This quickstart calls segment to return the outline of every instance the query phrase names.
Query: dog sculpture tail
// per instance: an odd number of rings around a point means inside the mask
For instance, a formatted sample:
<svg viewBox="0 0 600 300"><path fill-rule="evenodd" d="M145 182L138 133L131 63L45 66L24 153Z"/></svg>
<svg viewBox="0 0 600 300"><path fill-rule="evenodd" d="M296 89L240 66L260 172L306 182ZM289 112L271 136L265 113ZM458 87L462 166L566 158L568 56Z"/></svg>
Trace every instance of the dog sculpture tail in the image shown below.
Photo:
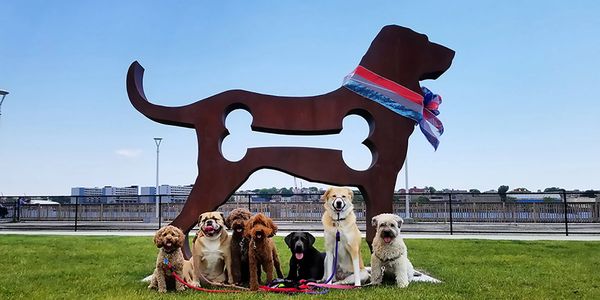
<svg viewBox="0 0 600 300"><path fill-rule="evenodd" d="M153 104L148 101L145 95L143 87L143 78L144 68L136 61L134 61L129 68L127 76L127 90L129 98L133 106L141 113L147 117L159 123L190 128L194 128L193 119L190 114L189 105L178 107L169 107Z"/></svg>

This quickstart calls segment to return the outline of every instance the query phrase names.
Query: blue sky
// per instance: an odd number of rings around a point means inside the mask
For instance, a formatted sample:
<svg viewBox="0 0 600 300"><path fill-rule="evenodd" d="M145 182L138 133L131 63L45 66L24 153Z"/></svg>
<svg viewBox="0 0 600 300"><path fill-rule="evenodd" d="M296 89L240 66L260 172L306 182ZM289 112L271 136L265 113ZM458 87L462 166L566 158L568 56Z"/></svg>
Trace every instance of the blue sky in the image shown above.
<svg viewBox="0 0 600 300"><path fill-rule="evenodd" d="M529 1L525 3L489 1L379 1L366 5L362 1L190 1L0 1L0 89L9 90L0 119L0 193L4 195L68 195L72 186L102 186L155 185L155 135L165 138L161 148L161 184L191 184L196 176L197 141L192 130L153 123L132 108L125 92L125 73L131 61L138 60L146 68L145 93L153 102L165 105L187 104L228 89L239 88L279 95L309 95L325 93L340 86L342 78L355 67L379 29L388 23L407 26L456 51L456 57L450 70L436 81L421 83L444 97L440 116L447 130L436 153L418 131L411 136L408 157L411 186L494 189L503 184L533 190L556 186L572 189L600 189L599 126L600 48L600 4L596 1ZM267 136L235 137L226 141L226 152L232 157L243 155L244 146L290 144L329 147L333 144L345 149L344 156L357 166L368 164L370 157L360 144L365 126L359 117L343 123L348 127L342 137L297 138ZM293 186L293 177L271 171L259 171L243 187ZM249 121L248 114L238 113L227 121L232 128L243 133ZM402 172L397 187L405 185Z"/></svg>

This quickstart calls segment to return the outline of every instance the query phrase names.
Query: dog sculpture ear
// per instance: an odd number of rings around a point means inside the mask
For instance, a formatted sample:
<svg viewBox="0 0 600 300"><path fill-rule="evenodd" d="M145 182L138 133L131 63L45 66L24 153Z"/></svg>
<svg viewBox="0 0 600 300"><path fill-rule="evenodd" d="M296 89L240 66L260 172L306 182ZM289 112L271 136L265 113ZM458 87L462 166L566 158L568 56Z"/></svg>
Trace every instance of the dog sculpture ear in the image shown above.
<svg viewBox="0 0 600 300"><path fill-rule="evenodd" d="M313 246L311 245L313 245L315 241L315 237L311 234L307 232L306 231L306 236L307 236L309 241L309 245Z"/></svg>
<svg viewBox="0 0 600 300"><path fill-rule="evenodd" d="M292 232L286 236L284 240L285 242L288 246L288 247L292 248L291 243L292 236L297 232Z"/></svg>
<svg viewBox="0 0 600 300"><path fill-rule="evenodd" d="M378 226L378 219L377 221L378 216L374 216L371 221L371 225L377 228Z"/></svg>
<svg viewBox="0 0 600 300"><path fill-rule="evenodd" d="M154 240L154 244L159 248L163 247L162 235L166 227L164 227L160 229L155 233Z"/></svg>

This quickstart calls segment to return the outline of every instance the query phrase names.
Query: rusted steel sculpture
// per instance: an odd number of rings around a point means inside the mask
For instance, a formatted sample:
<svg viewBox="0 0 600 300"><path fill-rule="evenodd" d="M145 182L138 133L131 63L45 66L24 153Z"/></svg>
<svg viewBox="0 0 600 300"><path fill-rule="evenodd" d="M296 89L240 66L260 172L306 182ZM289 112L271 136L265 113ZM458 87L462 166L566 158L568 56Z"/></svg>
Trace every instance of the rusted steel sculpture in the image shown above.
<svg viewBox="0 0 600 300"><path fill-rule="evenodd" d="M131 102L138 111L156 122L195 129L199 146L198 175L190 195L181 212L172 223L187 233L192 229L201 213L214 210L223 203L256 171L263 168L275 169L307 180L335 185L354 186L360 189L366 202L367 220L378 214L392 211L392 202L396 178L403 165L407 150L408 139L415 127L415 121L402 117L380 104L363 97L343 87L326 94L308 97L286 97L267 95L241 90L229 90L186 106L176 107L166 107L150 103L145 97L143 87L143 68L137 61L130 66L127 76L127 90ZM362 143L369 148L373 156L372 164L365 171L356 171L346 165L339 150L296 147L272 147L250 148L240 161L232 162L225 159L221 151L221 143L229 133L225 126L226 115L237 108L247 110L253 117L252 130L279 134L306 135L336 134L342 130L342 121L348 114L357 114L366 119L370 127L369 137ZM359 65L422 95L419 80L436 79L450 67L454 54L452 50L429 41L427 36L396 25L390 25L382 28L361 60ZM367 221L367 240L370 244L374 235L374 230ZM186 250L189 256L189 244Z"/></svg>

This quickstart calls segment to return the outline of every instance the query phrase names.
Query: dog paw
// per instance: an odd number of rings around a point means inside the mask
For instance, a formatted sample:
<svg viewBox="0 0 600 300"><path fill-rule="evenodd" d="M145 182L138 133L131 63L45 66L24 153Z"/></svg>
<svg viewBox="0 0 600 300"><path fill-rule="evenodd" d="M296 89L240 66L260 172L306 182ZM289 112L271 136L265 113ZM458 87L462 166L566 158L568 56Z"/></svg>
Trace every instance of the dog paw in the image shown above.
<svg viewBox="0 0 600 300"><path fill-rule="evenodd" d="M397 287L401 288L405 288L408 287L409 283L410 282L397 282Z"/></svg>
<svg viewBox="0 0 600 300"><path fill-rule="evenodd" d="M168 291L165 289L158 289L158 292L161 293L165 293Z"/></svg>

